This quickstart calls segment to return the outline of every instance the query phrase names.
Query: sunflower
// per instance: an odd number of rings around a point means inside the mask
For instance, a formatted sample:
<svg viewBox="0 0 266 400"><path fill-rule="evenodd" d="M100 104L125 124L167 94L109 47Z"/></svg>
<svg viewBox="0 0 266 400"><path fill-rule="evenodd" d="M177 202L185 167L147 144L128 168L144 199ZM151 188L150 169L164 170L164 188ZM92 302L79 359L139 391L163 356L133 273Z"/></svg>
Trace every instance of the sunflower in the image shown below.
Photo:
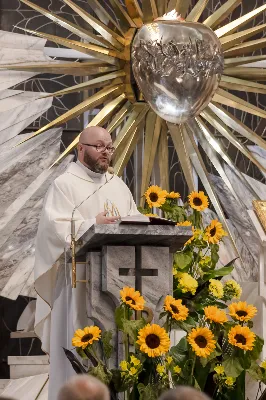
<svg viewBox="0 0 266 400"><path fill-rule="evenodd" d="M143 297L141 296L139 291L135 291L134 288L126 287L124 287L120 292L120 294L122 302L129 306L131 308L135 310L143 310L145 301Z"/></svg>
<svg viewBox="0 0 266 400"><path fill-rule="evenodd" d="M192 225L192 230L193 236L183 245L186 246L192 243L193 240L194 242L194 240L199 238L201 236L202 232L200 229L195 229Z"/></svg>
<svg viewBox="0 0 266 400"><path fill-rule="evenodd" d="M98 341L101 336L101 330L96 326L88 326L83 329L79 329L75 331L74 336L72 339L72 345L76 347L82 347L82 349L85 349L88 345L92 345L94 341Z"/></svg>
<svg viewBox="0 0 266 400"><path fill-rule="evenodd" d="M208 198L204 193L203 191L197 192L193 191L193 193L192 191L188 197L190 206L190 207L198 211L202 211L207 208L208 208L209 203Z"/></svg>
<svg viewBox="0 0 266 400"><path fill-rule="evenodd" d="M187 307L183 305L182 304L182 300L178 299L179 300L174 299L172 296L168 295L165 299L164 305L164 309L170 313L172 318L178 321L184 321L187 319L189 311Z"/></svg>
<svg viewBox="0 0 266 400"><path fill-rule="evenodd" d="M226 236L227 234L223 229L222 224L217 220L212 220L210 225L206 228L206 231L203 239L210 243L215 244L219 243L223 236Z"/></svg>
<svg viewBox="0 0 266 400"><path fill-rule="evenodd" d="M233 319L237 319L237 320L246 322L252 319L257 313L257 308L252 305L248 305L247 302L241 302L241 301L237 303L233 303L228 306L229 310L229 314Z"/></svg>
<svg viewBox="0 0 266 400"><path fill-rule="evenodd" d="M166 197L170 199L177 199L181 197L180 194L180 193L172 191L173 192L167 193Z"/></svg>
<svg viewBox="0 0 266 400"><path fill-rule="evenodd" d="M170 340L168 335L165 329L156 324L147 324L144 328L140 329L138 333L138 340L135 342L140 345L140 351L144 352L150 357L158 357L168 352L170 345Z"/></svg>
<svg viewBox="0 0 266 400"><path fill-rule="evenodd" d="M228 340L231 345L235 346L247 351L253 349L256 336L248 327L243 327L239 325L236 326L232 328L231 328L228 334Z"/></svg>
<svg viewBox="0 0 266 400"><path fill-rule="evenodd" d="M200 327L192 329L192 330L188 336L187 339L193 350L196 354L196 355L200 357L207 358L214 350L216 345L216 341L214 340L214 336L210 329L206 327Z"/></svg>
<svg viewBox="0 0 266 400"><path fill-rule="evenodd" d="M160 207L164 204L166 200L167 192L166 190L162 190L162 188L156 185L153 185L148 188L144 195L145 195L147 203L148 203L149 207Z"/></svg>
<svg viewBox="0 0 266 400"><path fill-rule="evenodd" d="M177 226L190 226L193 224L189 221L183 221L185 222L180 222L175 225Z"/></svg>
<svg viewBox="0 0 266 400"><path fill-rule="evenodd" d="M204 308L204 311L206 319L212 322L219 323L217 324L222 324L228 321L225 311L221 310L216 306L208 306Z"/></svg>

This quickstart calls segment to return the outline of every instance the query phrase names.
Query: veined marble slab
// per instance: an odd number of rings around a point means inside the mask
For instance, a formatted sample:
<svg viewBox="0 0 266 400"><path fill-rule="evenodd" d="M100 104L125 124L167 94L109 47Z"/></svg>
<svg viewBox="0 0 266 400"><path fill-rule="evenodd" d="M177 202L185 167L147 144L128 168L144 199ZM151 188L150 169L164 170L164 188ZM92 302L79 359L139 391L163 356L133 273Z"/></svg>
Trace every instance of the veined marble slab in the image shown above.
<svg viewBox="0 0 266 400"><path fill-rule="evenodd" d="M9 397L15 400L36 400L37 397L42 398L38 396L40 392L42 392L48 381L48 373L17 379L11 379L10 381L1 394L2 396Z"/></svg>
<svg viewBox="0 0 266 400"><path fill-rule="evenodd" d="M249 145L247 146L250 151L257 160L266 168L266 150L256 145ZM266 173L262 171L261 172L265 178L266 177Z"/></svg>
<svg viewBox="0 0 266 400"><path fill-rule="evenodd" d="M11 32L0 30L0 48L26 49L38 50L42 50L44 47L46 43L46 39L44 39L28 35Z"/></svg>

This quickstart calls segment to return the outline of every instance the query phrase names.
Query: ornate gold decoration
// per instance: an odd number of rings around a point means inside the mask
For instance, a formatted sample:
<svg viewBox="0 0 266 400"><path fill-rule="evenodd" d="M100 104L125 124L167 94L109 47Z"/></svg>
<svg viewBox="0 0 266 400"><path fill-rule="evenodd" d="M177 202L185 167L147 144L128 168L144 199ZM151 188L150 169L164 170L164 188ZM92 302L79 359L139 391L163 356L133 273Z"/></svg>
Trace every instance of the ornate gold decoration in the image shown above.
<svg viewBox="0 0 266 400"><path fill-rule="evenodd" d="M258 218L266 234L266 201L262 201L254 200L253 202L253 206L254 210L257 215Z"/></svg>

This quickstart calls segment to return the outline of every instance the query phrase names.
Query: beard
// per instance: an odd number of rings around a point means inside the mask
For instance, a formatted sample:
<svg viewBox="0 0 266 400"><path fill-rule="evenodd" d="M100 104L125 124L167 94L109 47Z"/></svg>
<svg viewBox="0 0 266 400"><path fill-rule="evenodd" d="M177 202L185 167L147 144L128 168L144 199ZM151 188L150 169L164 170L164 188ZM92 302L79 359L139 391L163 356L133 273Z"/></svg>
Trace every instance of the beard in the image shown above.
<svg viewBox="0 0 266 400"><path fill-rule="evenodd" d="M84 154L84 162L88 167L91 171L102 174L106 172L109 166L110 162L110 161L107 157L105 160L101 159L96 160L91 157L86 151Z"/></svg>

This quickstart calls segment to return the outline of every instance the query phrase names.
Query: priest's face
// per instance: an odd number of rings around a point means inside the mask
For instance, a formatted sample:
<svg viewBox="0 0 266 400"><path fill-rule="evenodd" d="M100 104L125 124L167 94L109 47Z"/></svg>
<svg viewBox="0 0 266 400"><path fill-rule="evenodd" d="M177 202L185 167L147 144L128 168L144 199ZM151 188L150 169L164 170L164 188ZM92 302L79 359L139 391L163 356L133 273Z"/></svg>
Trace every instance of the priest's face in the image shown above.
<svg viewBox="0 0 266 400"><path fill-rule="evenodd" d="M112 141L110 135L107 131L102 128L97 128L93 131L90 131L89 134L82 136L78 147L78 156L79 160L91 170L98 173L105 173L107 170L110 164L112 153L111 149L113 148Z"/></svg>

